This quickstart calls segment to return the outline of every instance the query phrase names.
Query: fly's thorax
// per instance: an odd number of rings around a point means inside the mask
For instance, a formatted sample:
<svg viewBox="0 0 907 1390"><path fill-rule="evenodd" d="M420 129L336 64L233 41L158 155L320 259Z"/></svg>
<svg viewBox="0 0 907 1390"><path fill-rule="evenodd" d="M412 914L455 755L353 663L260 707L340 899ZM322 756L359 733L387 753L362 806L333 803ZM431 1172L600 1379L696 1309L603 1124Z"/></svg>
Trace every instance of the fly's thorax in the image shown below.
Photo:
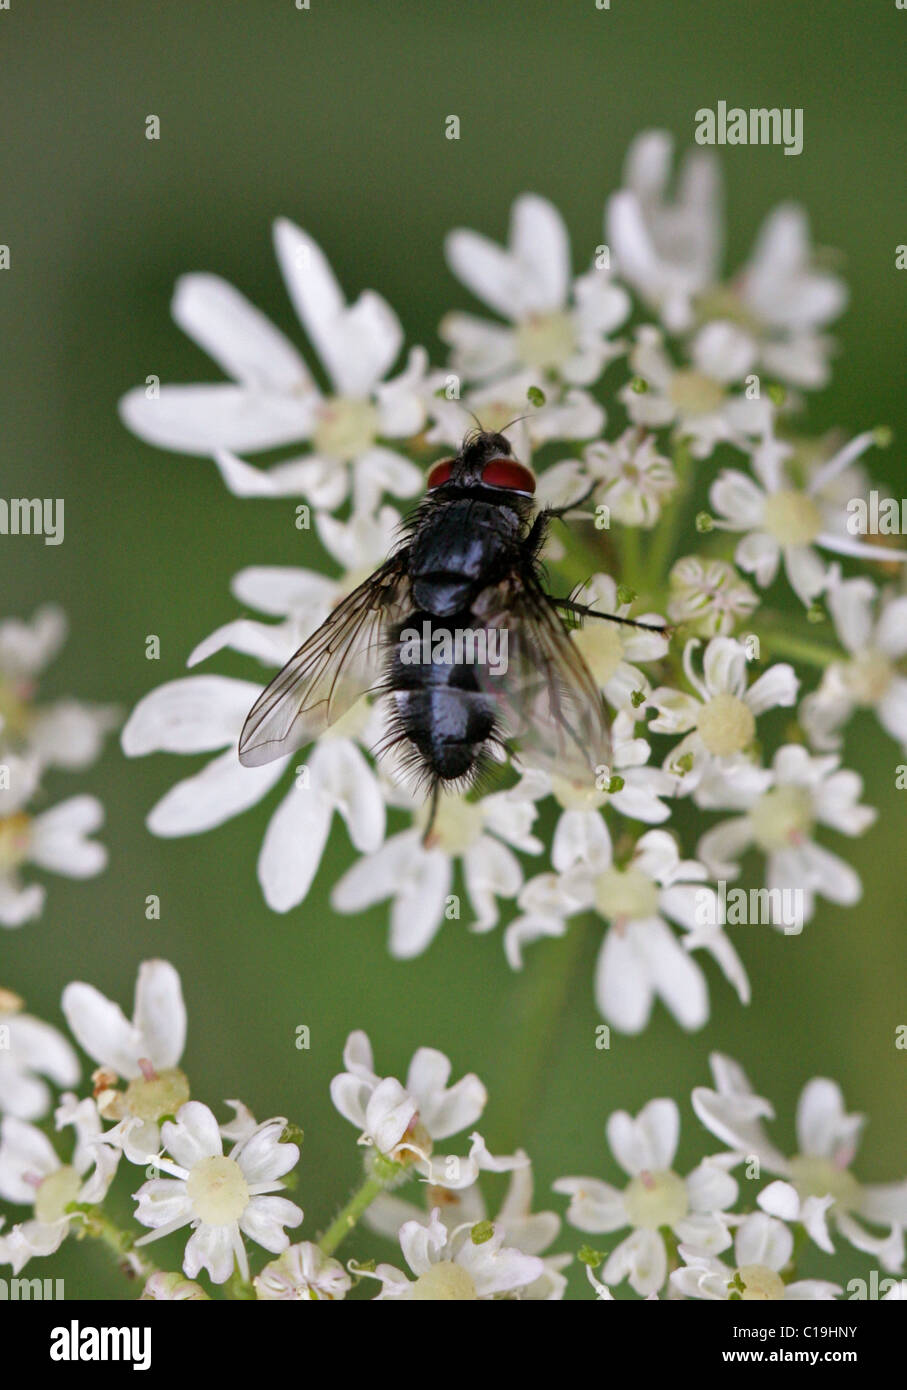
<svg viewBox="0 0 907 1390"><path fill-rule="evenodd" d="M410 572L413 578L436 573L459 574L473 578L485 573L490 565L498 564L504 559L514 563L518 556L518 545L523 528L524 500L502 491L498 498L487 489L488 498L471 496L440 500L423 514L412 537L410 552Z"/></svg>

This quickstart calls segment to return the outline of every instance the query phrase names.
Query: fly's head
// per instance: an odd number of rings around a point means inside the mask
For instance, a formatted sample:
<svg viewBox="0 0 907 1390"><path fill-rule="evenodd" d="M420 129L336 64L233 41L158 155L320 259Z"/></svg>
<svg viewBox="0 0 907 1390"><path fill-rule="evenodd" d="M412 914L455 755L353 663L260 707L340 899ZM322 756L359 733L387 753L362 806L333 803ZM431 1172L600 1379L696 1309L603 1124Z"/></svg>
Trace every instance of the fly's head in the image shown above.
<svg viewBox="0 0 907 1390"><path fill-rule="evenodd" d="M450 494L459 489L487 489L490 494L498 493L501 501L505 500L504 494L511 494L506 501L514 501L518 498L531 499L537 486L532 471L514 457L511 445L504 435L496 432L478 430L466 436L458 454L452 458L439 461L430 469L427 484L429 494L445 488Z"/></svg>

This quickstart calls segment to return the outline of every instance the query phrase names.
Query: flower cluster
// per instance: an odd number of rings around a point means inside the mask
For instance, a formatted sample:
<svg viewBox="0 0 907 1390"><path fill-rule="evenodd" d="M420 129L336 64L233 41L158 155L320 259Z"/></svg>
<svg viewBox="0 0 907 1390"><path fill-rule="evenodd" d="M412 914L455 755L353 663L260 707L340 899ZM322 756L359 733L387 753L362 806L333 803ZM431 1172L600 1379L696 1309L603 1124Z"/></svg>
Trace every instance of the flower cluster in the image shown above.
<svg viewBox="0 0 907 1390"><path fill-rule="evenodd" d="M90 984L74 981L63 990L62 1011L78 1044L97 1066L83 1096L76 1051L57 1029L20 1014L12 997L3 998L0 1027L10 1032L0 1097L0 1197L17 1211L13 1225L0 1232L0 1263L17 1275L32 1262L53 1255L70 1234L108 1247L128 1276L142 1278L143 1299L198 1300L217 1296L293 1301L371 1297L381 1300L563 1299L575 1256L599 1299L623 1296L724 1299L836 1299L846 1293L840 1284L800 1272L798 1264L832 1254L839 1238L875 1259L886 1272L883 1297L903 1298L907 1183L863 1184L851 1170L863 1116L847 1114L839 1087L826 1077L808 1082L795 1116L798 1152L789 1158L774 1145L763 1125L774 1113L730 1057L712 1056L714 1086L694 1089L692 1107L705 1128L725 1146L683 1175L674 1170L681 1115L673 1099L655 1098L634 1117L620 1110L606 1120L607 1141L627 1181L620 1187L598 1177L564 1176L553 1183L554 1192L569 1197L566 1224L587 1236L609 1236L609 1251L562 1248L567 1238L556 1210L533 1211L533 1173L526 1151L494 1156L474 1127L487 1103L486 1089L474 1073L452 1082L448 1056L428 1046L416 1050L403 1081L377 1073L369 1038L352 1032L329 1091L337 1112L353 1125L363 1156L360 1184L332 1222L313 1239L292 1241L305 1212L286 1192L296 1186L302 1131L281 1116L258 1122L244 1103L230 1099L231 1119L224 1121L194 1095L182 1063L188 1025L180 977L164 959L140 966L132 1020ZM337 1256L361 1221L396 1252L387 1263ZM179 1270L154 1264L154 1241L184 1232ZM132 1192L133 1219L125 1229L110 1214L115 1182ZM489 1211L483 1181L507 1173L507 1190ZM467 1153L440 1153L436 1145L468 1131ZM52 1109L56 1135L70 1129L73 1137L55 1142L40 1123ZM54 1102L42 1075L63 1091ZM420 1199L399 1195L408 1183Z"/></svg>
<svg viewBox="0 0 907 1390"><path fill-rule="evenodd" d="M52 604L39 607L29 621L10 618L0 621L0 927L18 927L42 914L46 893L43 884L23 881L22 872L28 866L82 880L102 872L107 860L105 847L91 838L105 819L102 805L95 796L80 794L49 805L45 779L56 770L77 771L90 767L100 756L105 736L119 724L119 714L115 707L89 704L70 698L45 701L37 699L40 678L66 641L67 625L64 613Z"/></svg>
<svg viewBox="0 0 907 1390"><path fill-rule="evenodd" d="M643 1030L658 999L685 1029L701 1028L709 1014L707 956L746 1003L751 986L728 926L758 920L788 933L811 921L817 895L846 906L860 899L860 880L841 854L841 838L861 835L874 820L857 773L840 766L843 726L862 709L873 708L887 734L907 748L907 601L893 579L906 552L850 533L848 501L867 494L866 455L888 442L885 429L865 429L850 440L810 438L802 418L807 394L827 384L834 344L828 330L847 302L845 285L814 254L805 212L787 203L769 214L744 265L724 274L720 178L713 154L700 150L684 159L672 194L670 137L649 131L632 143L621 188L606 200L603 242L574 257L559 211L536 194L516 200L505 245L467 228L451 232L445 247L449 267L482 308L446 314L439 331L450 357L437 367L418 346L398 365L405 334L391 307L371 290L349 303L312 237L284 220L275 225L275 247L288 292L329 388L322 391L302 353L236 290L212 274L180 279L172 315L231 378L225 384L136 387L120 404L126 424L151 444L213 459L234 495L304 498L293 514L315 532L332 569L261 566L236 574L232 593L246 611L200 642L188 659L193 667L229 648L272 673L390 551L405 502L423 489L425 463L459 443L476 418L485 429L506 429L519 460L536 468L540 504L572 509L568 542L553 534L545 556L550 574L597 614L644 623L643 629L593 616L570 632L611 716L611 760L582 784L521 762L519 746L480 791L443 796L428 838L426 810L391 758L376 758L390 719L387 697L362 698L302 756L244 768L236 757L240 730L262 682L204 673L172 680L144 696L121 736L127 755L212 753L206 767L174 785L149 813L149 830L164 838L208 832L281 788L257 860L265 902L284 913L304 902L338 817L357 856L332 891L334 909L349 914L389 901L391 954L409 958L425 950L446 919L463 915L474 932L504 924L503 945L514 969L533 939L562 935L578 913L602 934L594 991L603 1018L623 1032ZM728 884L744 875L743 857L759 917L729 911ZM697 839L686 845L671 822L682 803L696 810ZM247 456L290 448L293 456L261 468Z"/></svg>

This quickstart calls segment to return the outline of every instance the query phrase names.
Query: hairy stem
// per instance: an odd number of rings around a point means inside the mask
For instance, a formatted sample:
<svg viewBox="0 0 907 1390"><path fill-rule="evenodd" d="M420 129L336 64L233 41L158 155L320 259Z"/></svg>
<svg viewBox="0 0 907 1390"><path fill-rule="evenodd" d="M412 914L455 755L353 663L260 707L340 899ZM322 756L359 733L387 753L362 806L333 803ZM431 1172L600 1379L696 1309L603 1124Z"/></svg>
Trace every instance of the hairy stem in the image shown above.
<svg viewBox="0 0 907 1390"><path fill-rule="evenodd" d="M146 1278L160 1271L153 1261L136 1249L136 1238L129 1232L122 1229L99 1207L74 1205L72 1210L80 1212L85 1219L79 1223L78 1238L90 1238L98 1241L116 1257L121 1271L131 1278L139 1275Z"/></svg>
<svg viewBox="0 0 907 1390"><path fill-rule="evenodd" d="M374 1200L380 1195L387 1185L388 1180L371 1173L362 1183L336 1217L318 1243L325 1255L332 1255L343 1240L354 1228L361 1217Z"/></svg>

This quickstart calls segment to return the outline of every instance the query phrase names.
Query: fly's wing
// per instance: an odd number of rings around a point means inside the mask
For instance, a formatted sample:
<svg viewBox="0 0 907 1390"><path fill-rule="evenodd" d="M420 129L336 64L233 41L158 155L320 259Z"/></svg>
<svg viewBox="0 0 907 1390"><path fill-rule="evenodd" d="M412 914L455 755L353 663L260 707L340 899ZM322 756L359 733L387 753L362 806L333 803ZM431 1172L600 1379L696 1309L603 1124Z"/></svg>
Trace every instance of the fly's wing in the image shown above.
<svg viewBox="0 0 907 1390"><path fill-rule="evenodd" d="M246 719L239 742L239 760L245 766L260 766L314 740L354 704L358 698L378 684L389 631L406 614L409 595L405 549L395 555L336 606L324 623L310 636L259 697Z"/></svg>
<svg viewBox="0 0 907 1390"><path fill-rule="evenodd" d="M479 677L483 690L492 696L506 736L514 741L521 761L583 786L595 787L596 769L610 762L609 727L602 696L589 669L546 593L532 574L512 574L500 584L483 592L473 609L485 622L506 632L506 667L496 676L492 666L481 668Z"/></svg>

